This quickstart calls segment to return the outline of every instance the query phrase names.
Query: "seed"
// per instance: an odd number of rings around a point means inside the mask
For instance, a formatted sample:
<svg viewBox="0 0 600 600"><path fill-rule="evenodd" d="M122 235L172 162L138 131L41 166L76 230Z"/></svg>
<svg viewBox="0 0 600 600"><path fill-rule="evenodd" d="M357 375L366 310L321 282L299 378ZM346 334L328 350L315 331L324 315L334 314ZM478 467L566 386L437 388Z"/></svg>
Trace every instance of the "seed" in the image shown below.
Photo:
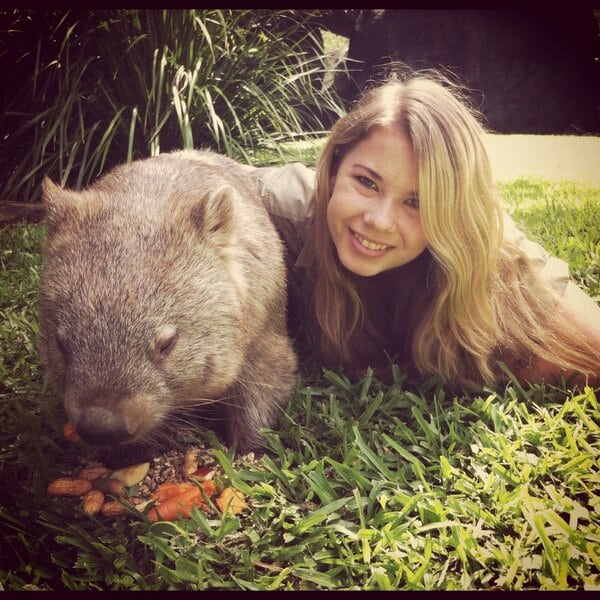
<svg viewBox="0 0 600 600"><path fill-rule="evenodd" d="M105 476L110 472L108 468L102 465L91 465L83 468L79 473L79 478L88 480L93 481L100 478Z"/></svg>

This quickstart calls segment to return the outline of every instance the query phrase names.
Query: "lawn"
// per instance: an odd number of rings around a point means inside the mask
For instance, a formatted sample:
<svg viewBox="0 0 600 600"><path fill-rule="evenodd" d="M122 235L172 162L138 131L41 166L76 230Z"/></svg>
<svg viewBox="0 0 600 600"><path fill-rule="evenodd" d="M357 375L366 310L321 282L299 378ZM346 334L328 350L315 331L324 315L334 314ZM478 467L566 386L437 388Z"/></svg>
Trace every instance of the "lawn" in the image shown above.
<svg viewBox="0 0 600 600"><path fill-rule="evenodd" d="M225 479L244 492L249 509L238 515L214 516L195 511L191 519L155 524L136 512L114 520L84 515L72 501L47 498L47 481L72 469L82 454L93 455L94 450L67 443L60 434L65 417L58 399L45 387L35 352L37 291L43 226L32 225L0 230L0 481L0 590L360 590L489 590L596 590L600 588L600 421L596 391L512 384L469 396L453 396L434 380L411 381L393 366L385 383L368 371L362 379L351 381L341 373L326 371L301 377L276 429L264 432L270 452L261 457L235 457L212 436L199 434L199 441L212 447ZM501 185L508 210L526 231L552 253L569 262L574 278L596 298L600 297L600 190L573 183L526 179Z"/></svg>

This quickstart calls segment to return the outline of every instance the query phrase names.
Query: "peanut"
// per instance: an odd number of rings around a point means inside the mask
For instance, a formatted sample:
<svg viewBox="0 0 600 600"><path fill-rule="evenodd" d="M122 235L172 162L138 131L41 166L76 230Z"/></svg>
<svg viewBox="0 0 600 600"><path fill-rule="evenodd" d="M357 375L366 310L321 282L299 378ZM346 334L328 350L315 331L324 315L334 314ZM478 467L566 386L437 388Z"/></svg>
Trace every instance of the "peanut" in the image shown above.
<svg viewBox="0 0 600 600"><path fill-rule="evenodd" d="M109 517L116 517L121 515L125 513L126 509L121 503L114 501L107 501L102 507L101 512L104 516Z"/></svg>
<svg viewBox="0 0 600 600"><path fill-rule="evenodd" d="M90 490L84 497L82 503L82 508L87 514L94 515L101 511L105 499L104 495L101 491L97 490Z"/></svg>
<svg viewBox="0 0 600 600"><path fill-rule="evenodd" d="M198 470L198 457L196 452L192 449L188 449L185 453L183 461L182 471L183 477L187 478Z"/></svg>
<svg viewBox="0 0 600 600"><path fill-rule="evenodd" d="M102 465L91 465L83 468L79 473L79 478L88 480L93 481L100 478L106 476L110 472L108 468Z"/></svg>
<svg viewBox="0 0 600 600"><path fill-rule="evenodd" d="M92 489L92 484L89 480L82 479L60 478L53 481L48 485L47 492L50 496L59 496L78 497L83 496Z"/></svg>
<svg viewBox="0 0 600 600"><path fill-rule="evenodd" d="M124 496L125 492L125 486L123 482L115 478L110 477L106 483L104 487L104 491L114 496L120 497Z"/></svg>

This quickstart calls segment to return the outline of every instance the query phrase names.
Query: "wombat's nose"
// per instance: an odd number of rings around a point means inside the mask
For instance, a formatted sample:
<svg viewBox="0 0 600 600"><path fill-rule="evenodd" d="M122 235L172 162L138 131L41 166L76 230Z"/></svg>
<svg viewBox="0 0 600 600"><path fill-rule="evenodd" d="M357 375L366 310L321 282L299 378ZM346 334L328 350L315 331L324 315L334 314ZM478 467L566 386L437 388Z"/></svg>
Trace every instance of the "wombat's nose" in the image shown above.
<svg viewBox="0 0 600 600"><path fill-rule="evenodd" d="M77 433L87 442L94 445L105 446L115 446L129 439L131 435L127 430L123 418L119 415L100 407L91 407L83 411L79 419L76 424Z"/></svg>

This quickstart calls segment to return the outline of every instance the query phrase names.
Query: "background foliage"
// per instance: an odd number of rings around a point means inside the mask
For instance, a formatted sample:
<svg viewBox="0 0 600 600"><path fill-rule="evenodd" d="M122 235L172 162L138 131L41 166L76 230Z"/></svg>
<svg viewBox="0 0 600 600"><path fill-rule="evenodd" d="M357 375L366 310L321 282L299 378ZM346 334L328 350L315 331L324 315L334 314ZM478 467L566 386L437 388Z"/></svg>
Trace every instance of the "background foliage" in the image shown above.
<svg viewBox="0 0 600 600"><path fill-rule="evenodd" d="M0 64L3 70L2 100L5 108L0 119L1 140L0 197L5 200L36 200L43 173L64 184L80 187L114 164L183 147L209 147L238 158L247 156L247 150L312 133L322 133L342 111L332 87L323 85L327 57L323 52L321 36L313 21L318 11L252 9L168 10L12 10L0 10Z"/></svg>

